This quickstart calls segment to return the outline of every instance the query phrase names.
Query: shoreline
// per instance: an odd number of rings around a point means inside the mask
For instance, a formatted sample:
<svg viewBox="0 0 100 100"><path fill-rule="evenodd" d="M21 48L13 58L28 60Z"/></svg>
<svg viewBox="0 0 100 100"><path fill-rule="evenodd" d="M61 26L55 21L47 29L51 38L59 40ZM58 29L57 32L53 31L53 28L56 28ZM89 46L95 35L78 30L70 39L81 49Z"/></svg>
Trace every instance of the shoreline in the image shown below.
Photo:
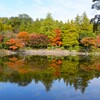
<svg viewBox="0 0 100 100"><path fill-rule="evenodd" d="M80 55L81 56L86 56L91 55L100 56L100 52L91 52L93 53L89 52L91 53L85 52L78 52L74 50L70 51L66 50L53 50L41 49L35 50L37 49L33 50L35 49L31 50L21 50L17 51L5 50L0 50L0 57L4 56L15 55L22 55L29 56L27 55L32 56L32 55L35 56L33 55L42 56L71 56L69 55L74 56Z"/></svg>
<svg viewBox="0 0 100 100"><path fill-rule="evenodd" d="M87 55L89 55L89 53L85 52L87 53L83 52L70 51L66 50L50 50L41 49L37 50L23 50L17 53L24 55L31 55L29 56L33 55L44 56L67 56L71 55L73 56L80 55L84 55L82 56Z"/></svg>
<svg viewBox="0 0 100 100"><path fill-rule="evenodd" d="M8 50L2 49L0 51L0 57L12 55L18 54L16 52Z"/></svg>

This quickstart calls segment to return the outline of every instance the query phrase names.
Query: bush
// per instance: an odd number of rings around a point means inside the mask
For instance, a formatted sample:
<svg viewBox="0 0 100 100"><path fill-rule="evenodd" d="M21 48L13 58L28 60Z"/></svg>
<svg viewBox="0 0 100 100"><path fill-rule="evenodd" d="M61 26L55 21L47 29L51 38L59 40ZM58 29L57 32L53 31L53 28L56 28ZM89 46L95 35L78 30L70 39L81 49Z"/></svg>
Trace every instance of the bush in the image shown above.
<svg viewBox="0 0 100 100"><path fill-rule="evenodd" d="M40 34L30 34L30 37L27 45L30 47L35 48L47 48L47 47L49 43L49 39L46 35Z"/></svg>
<svg viewBox="0 0 100 100"><path fill-rule="evenodd" d="M22 40L24 42L25 46L29 40L30 37L28 33L26 32L19 32L17 36L17 38Z"/></svg>
<svg viewBox="0 0 100 100"><path fill-rule="evenodd" d="M5 43L8 47L8 49L13 50L17 50L23 47L24 47L24 43L22 43L22 41L18 39L11 39L6 42Z"/></svg>

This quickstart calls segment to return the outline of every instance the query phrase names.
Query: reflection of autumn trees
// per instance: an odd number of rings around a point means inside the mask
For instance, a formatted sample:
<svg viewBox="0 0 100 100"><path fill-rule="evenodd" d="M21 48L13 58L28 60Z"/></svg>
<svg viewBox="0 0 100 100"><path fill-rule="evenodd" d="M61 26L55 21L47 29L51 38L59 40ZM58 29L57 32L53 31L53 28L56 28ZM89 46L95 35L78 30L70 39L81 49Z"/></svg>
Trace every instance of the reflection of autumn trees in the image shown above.
<svg viewBox="0 0 100 100"><path fill-rule="evenodd" d="M27 66L26 64L25 66L25 62L24 64L23 59L18 59L16 57L10 58L8 63L7 61L6 64L10 69L20 72L18 73L26 73L30 71L30 70Z"/></svg>
<svg viewBox="0 0 100 100"><path fill-rule="evenodd" d="M61 69L62 59L55 59L51 61L50 66L53 67L54 71L54 76L60 76L61 74L60 73Z"/></svg>
<svg viewBox="0 0 100 100"><path fill-rule="evenodd" d="M95 63L95 69L99 71L100 71L100 61L96 62Z"/></svg>
<svg viewBox="0 0 100 100"><path fill-rule="evenodd" d="M96 71L100 71L100 59L95 59L90 63L85 63L85 62L82 64L80 64L80 68L83 70L88 71L93 71L91 70Z"/></svg>
<svg viewBox="0 0 100 100"><path fill-rule="evenodd" d="M0 59L0 81L6 82L8 81L13 83L17 83L18 85L25 86L29 84L34 78L35 83L42 82L46 88L47 91L49 91L53 84L54 79L55 80L59 80L63 79L66 85L74 86L75 90L81 90L81 92L84 92L86 87L88 86L90 80L94 78L95 77L99 77L100 75L100 60L98 59L95 60L95 59L92 60L86 59L86 61L83 60L78 57L74 57L56 58L51 58L53 59L43 56L44 57L34 56L28 56L23 59L24 58L18 57L13 56L8 58L7 57L1 58Z"/></svg>
<svg viewBox="0 0 100 100"><path fill-rule="evenodd" d="M3 70L0 65L0 72L4 71Z"/></svg>
<svg viewBox="0 0 100 100"><path fill-rule="evenodd" d="M82 91L83 92L84 92L86 87L87 87L88 81L89 80L84 80L83 78L84 76L80 76L81 72L79 71L81 71L78 66L79 66L79 61L78 63L79 59L75 57L71 57L73 58L68 58L65 60L63 62L61 70L61 77L63 77L64 81L68 87L68 85L73 86L74 86L77 91L78 89ZM84 75L84 73L82 74Z"/></svg>
<svg viewBox="0 0 100 100"><path fill-rule="evenodd" d="M38 71L38 72L44 70L46 66L48 64L48 60L47 62L46 59L47 58L39 59L39 57L29 57L25 58L25 61L24 59L20 59L19 57L19 59L15 57L11 57L13 58L9 58L9 61L5 63L11 70L14 70L20 73L34 72L35 70L35 72Z"/></svg>

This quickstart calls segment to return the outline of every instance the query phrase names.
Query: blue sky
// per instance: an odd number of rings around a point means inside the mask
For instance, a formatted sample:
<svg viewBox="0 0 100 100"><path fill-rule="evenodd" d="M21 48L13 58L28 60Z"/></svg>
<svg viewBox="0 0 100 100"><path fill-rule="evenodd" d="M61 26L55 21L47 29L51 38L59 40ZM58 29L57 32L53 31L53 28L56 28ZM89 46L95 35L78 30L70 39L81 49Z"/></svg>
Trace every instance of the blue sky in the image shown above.
<svg viewBox="0 0 100 100"><path fill-rule="evenodd" d="M91 9L92 1L93 0L0 0L0 17L4 17L8 16L6 17L17 16L19 14L27 13L25 14L27 14L35 20L37 18L45 18L48 12L52 14L53 18L58 20L67 21L69 19L74 19L77 14L82 15L83 12L85 11L90 19L91 18L93 17L96 12L97 14L97 12Z"/></svg>

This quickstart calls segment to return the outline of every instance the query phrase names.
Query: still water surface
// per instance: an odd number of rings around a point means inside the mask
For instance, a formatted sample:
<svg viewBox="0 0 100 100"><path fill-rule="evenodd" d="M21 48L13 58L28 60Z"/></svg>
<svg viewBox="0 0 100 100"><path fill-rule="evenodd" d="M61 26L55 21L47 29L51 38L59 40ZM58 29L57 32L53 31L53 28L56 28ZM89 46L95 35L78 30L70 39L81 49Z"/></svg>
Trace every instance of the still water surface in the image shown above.
<svg viewBox="0 0 100 100"><path fill-rule="evenodd" d="M56 57L50 56L52 57L40 56L29 56L25 57L19 56L10 56L8 57L4 57L0 58L0 100L100 100L100 58L98 57L75 56L61 57Z"/></svg>

